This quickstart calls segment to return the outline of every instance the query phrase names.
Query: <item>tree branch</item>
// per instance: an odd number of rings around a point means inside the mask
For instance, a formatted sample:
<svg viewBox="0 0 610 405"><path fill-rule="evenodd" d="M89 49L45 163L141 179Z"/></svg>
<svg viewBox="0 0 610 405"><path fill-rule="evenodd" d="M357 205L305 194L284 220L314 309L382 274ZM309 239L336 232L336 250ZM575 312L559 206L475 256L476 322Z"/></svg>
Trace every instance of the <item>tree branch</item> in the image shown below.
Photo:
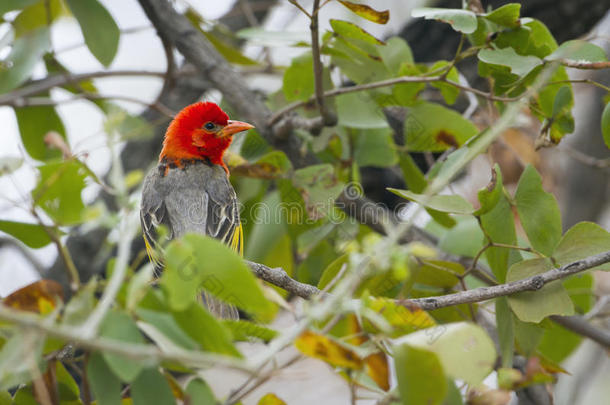
<svg viewBox="0 0 610 405"><path fill-rule="evenodd" d="M549 317L555 322L567 329L586 337L594 341L607 348L610 348L610 331L594 327L588 322L580 316L558 316L554 315Z"/></svg>
<svg viewBox="0 0 610 405"><path fill-rule="evenodd" d="M535 276L512 282L488 287L481 287L470 290L442 296L403 300L402 303L409 304L414 304L426 310L430 310L467 303L479 302L499 297L526 291L535 291L540 289L545 285L553 281L558 280L603 264L610 262L610 250L603 253L570 263L566 265L548 271Z"/></svg>
<svg viewBox="0 0 610 405"><path fill-rule="evenodd" d="M610 68L610 61L596 62L584 62L569 60L563 60L559 61L562 65L570 68L574 68L588 70L597 70L606 69Z"/></svg>
<svg viewBox="0 0 610 405"><path fill-rule="evenodd" d="M534 276L508 283L474 289L441 296L399 300L402 305L414 305L425 310L432 310L462 304L480 302L499 297L527 291L535 291L540 289L545 285L549 283L606 263L610 262L610 250L603 253L579 260ZM256 276L293 294L307 299L321 292L317 287L299 282L289 277L282 268L271 268L262 264L246 261Z"/></svg>
<svg viewBox="0 0 610 405"><path fill-rule="evenodd" d="M37 80L32 82L28 85L17 89L13 91L0 96L0 104L6 104L12 100L27 97L41 93L55 87L82 82L83 81L96 78L102 78L123 76L126 77L141 77L143 76L163 78L166 73L153 71L139 70L117 70L115 71L98 71L78 74L74 73L65 73L49 76L43 79Z"/></svg>

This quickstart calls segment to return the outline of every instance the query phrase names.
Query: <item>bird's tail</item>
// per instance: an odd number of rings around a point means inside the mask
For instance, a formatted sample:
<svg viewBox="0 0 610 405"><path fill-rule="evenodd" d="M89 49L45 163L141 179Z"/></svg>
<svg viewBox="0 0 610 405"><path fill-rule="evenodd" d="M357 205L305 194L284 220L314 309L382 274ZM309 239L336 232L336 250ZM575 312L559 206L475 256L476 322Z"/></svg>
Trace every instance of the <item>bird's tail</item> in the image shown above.
<svg viewBox="0 0 610 405"><path fill-rule="evenodd" d="M239 318L239 314L237 308L235 306L222 301L214 297L213 295L206 291L203 291L201 295L201 299L203 303L210 313L221 319L238 320Z"/></svg>

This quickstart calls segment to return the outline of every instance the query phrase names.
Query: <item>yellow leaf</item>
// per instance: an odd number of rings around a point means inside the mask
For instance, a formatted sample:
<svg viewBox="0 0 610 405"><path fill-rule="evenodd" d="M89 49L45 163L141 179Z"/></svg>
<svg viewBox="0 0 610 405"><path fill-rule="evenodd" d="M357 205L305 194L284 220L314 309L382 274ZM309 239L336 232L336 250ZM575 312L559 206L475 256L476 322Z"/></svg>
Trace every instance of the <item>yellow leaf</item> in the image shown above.
<svg viewBox="0 0 610 405"><path fill-rule="evenodd" d="M260 405L286 405L286 403L276 395L273 393L267 393L259 400L257 404Z"/></svg>
<svg viewBox="0 0 610 405"><path fill-rule="evenodd" d="M20 310L39 313L44 315L50 313L56 306L57 300L63 301L63 290L60 284L52 280L40 280L23 287L8 296L2 301L4 305Z"/></svg>
<svg viewBox="0 0 610 405"><path fill-rule="evenodd" d="M361 17L379 24L386 24L389 19L389 10L379 11L375 10L367 5L361 4L357 4L350 1L339 0L340 3L349 9L353 12Z"/></svg>
<svg viewBox="0 0 610 405"><path fill-rule="evenodd" d="M306 355L312 357L322 360L333 366L359 370L363 368L363 361L356 353L351 350L344 347L325 336L308 331L305 331L295 342L296 348Z"/></svg>
<svg viewBox="0 0 610 405"><path fill-rule="evenodd" d="M389 390L390 386L390 379L388 363L385 353L380 351L369 356L365 358L365 369L367 374L378 386L384 390Z"/></svg>
<svg viewBox="0 0 610 405"><path fill-rule="evenodd" d="M398 304L392 300L380 297L376 297L369 300L368 304L369 308L377 312L384 317L387 322L393 327L392 337L397 337L422 329L428 328L436 325L434 319L425 311L418 307L412 307L408 308ZM376 332L375 328L367 322L366 329Z"/></svg>

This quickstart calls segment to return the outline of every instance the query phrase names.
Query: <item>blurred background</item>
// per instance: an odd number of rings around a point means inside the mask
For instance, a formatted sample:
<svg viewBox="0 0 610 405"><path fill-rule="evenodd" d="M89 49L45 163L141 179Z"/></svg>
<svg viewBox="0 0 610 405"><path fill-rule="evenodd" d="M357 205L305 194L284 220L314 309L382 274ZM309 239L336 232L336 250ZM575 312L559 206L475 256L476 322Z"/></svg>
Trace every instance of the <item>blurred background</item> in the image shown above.
<svg viewBox="0 0 610 405"><path fill-rule="evenodd" d="M523 119L518 130L508 131L491 149L489 155L474 161L467 173L454 184L455 190L470 199L476 200L476 190L488 182L490 159L500 162L505 183L515 185L526 163L534 164L545 180L545 188L555 194L560 202L564 229L580 221L593 221L610 230L610 167L597 165L589 158L608 159L610 152L603 144L599 126L604 91L592 86L574 85L576 130L557 147L536 152L534 143L538 128L531 120ZM282 35L257 36L243 46L245 56L269 65L269 70L240 67L253 87L268 95L282 88L282 72L273 70L273 66L284 66L304 51L294 43L309 36L307 18L287 1L259 0L178 0L176 6L183 9L190 7L211 24L219 20L234 33L243 32L232 40L243 41L257 26L269 31L281 31ZM101 0L117 23L122 33L117 55L108 70L138 70L160 73L159 77L114 77L95 79L94 83L101 93L122 97L136 97L140 102L136 103L118 99L116 103L134 116L140 114L157 99L163 85L162 75L166 68L166 55L159 37L135 0ZM52 89L49 97L59 102L57 110L64 123L70 146L99 177L104 177L110 169L114 149L123 152L122 161L133 161L133 167L125 168L146 170L156 158L160 142L159 134L145 140L108 142L105 130L107 119L93 103L84 100L60 103L70 98L69 93L61 89ZM459 8L462 1L441 0L437 2L390 0L374 1L375 8L392 10L388 25L358 21L366 30L380 38L398 34L408 41L417 63L453 58L459 38L447 25L409 18L412 8L432 3L436 6ZM583 37L610 52L610 0L530 0L522 2L521 16L535 17L546 23L558 42ZM556 404L600 404L610 398L610 362L605 352L593 343L586 342L565 361L564 366L572 375L562 375L556 389ZM56 248L52 245L37 249L29 249L0 234L0 298L46 274L58 276ZM74 73L100 70L100 65L86 47L79 26L73 18L64 17L52 26L51 37L57 60ZM32 164L24 164L11 176L0 177L0 219L32 221L30 214L18 205L37 184L36 171ZM405 184L392 168L364 167L361 171L366 196L391 208L397 203L395 196L385 192L385 186L400 187ZM0 120L3 140L0 155L27 157L22 144L15 114L11 107L0 107ZM93 222L80 228L81 239L73 241L75 260L91 263L101 245ZM610 74L607 70L570 72L574 79L591 79L610 86ZM292 374L295 380L310 381L315 391L316 378L309 360ZM596 278L597 295L608 299L610 292L610 274L597 273ZM348 20L355 18L339 4L329 3L323 14ZM94 204L103 190L98 184L92 183L85 188L83 196L86 204ZM219 92L192 90L191 99L222 100ZM9 52L5 38L9 31L7 24L0 23L0 60ZM476 80L476 65L465 65L459 67L466 80ZM46 77L47 71L42 63L35 68L33 79ZM417 163L424 167L430 166L430 156L416 156ZM93 273L102 271L105 261L91 265ZM475 115L481 126L489 125L489 118ZM482 2L495 8L509 1ZM328 18L321 18L322 31L328 27ZM9 22L17 13L7 13L3 18ZM468 103L464 100L456 106L464 111ZM309 9L312 1L302 0L300 4ZM341 382L328 376L328 385ZM177 64L181 65L181 56L176 54ZM391 124L392 114L387 112Z"/></svg>

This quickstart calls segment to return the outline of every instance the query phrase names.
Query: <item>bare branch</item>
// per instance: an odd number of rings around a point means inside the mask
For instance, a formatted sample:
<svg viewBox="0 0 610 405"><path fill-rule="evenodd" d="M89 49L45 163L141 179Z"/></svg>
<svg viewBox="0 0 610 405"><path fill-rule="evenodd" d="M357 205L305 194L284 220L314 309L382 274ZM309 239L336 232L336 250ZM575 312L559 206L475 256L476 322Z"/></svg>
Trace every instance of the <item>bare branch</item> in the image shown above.
<svg viewBox="0 0 610 405"><path fill-rule="evenodd" d="M588 322L580 316L550 316L551 319L565 328L588 338L607 348L610 348L610 331L594 327Z"/></svg>
<svg viewBox="0 0 610 405"><path fill-rule="evenodd" d="M558 280L603 264L610 262L610 250L603 253L580 260L548 271L528 278L508 283L487 287L481 287L470 290L442 296L406 300L400 301L406 304L415 304L423 309L430 310L467 303L479 302L499 297L526 291L535 291L540 289L545 285L553 281Z"/></svg>
<svg viewBox="0 0 610 405"><path fill-rule="evenodd" d="M309 284L301 283L291 278L283 268L271 268L259 263L248 261L246 262L256 276L261 279L281 288L298 296L307 299L322 292L318 288Z"/></svg>
<svg viewBox="0 0 610 405"><path fill-rule="evenodd" d="M86 92L84 93L79 93L68 99L56 100L46 97L18 98L4 102L0 102L0 106L5 105L17 108L32 106L53 106L70 103L83 100L119 100L137 104L152 108L164 115L170 118L174 117L176 113L158 101L151 103L134 97L121 95L104 95Z"/></svg>
<svg viewBox="0 0 610 405"><path fill-rule="evenodd" d="M586 70L597 70L606 69L610 68L610 61L594 62L585 62L569 60L563 60L559 61L562 65L570 68L574 68Z"/></svg>
<svg viewBox="0 0 610 405"><path fill-rule="evenodd" d="M119 77L117 76L132 77L156 77L163 78L166 72L161 72L141 70L117 70L115 71L98 71L78 74L74 73L65 73L49 76L39 80L33 81L29 84L6 94L0 95L0 104L6 104L12 100L27 97L44 92L52 88L81 82L87 80L96 78ZM184 74L192 74L193 72L184 71Z"/></svg>
<svg viewBox="0 0 610 405"><path fill-rule="evenodd" d="M479 302L499 297L527 291L535 291L540 289L545 285L552 282L606 263L610 262L610 250L603 253L570 263L535 276L512 282L488 287L481 287L474 289L441 296L400 300L399 303L406 305L414 305L426 310L432 310L461 304ZM279 268L274 269L258 263L247 262L256 276L289 292L306 299L321 292L318 288L308 284L301 283L289 277L283 269Z"/></svg>

